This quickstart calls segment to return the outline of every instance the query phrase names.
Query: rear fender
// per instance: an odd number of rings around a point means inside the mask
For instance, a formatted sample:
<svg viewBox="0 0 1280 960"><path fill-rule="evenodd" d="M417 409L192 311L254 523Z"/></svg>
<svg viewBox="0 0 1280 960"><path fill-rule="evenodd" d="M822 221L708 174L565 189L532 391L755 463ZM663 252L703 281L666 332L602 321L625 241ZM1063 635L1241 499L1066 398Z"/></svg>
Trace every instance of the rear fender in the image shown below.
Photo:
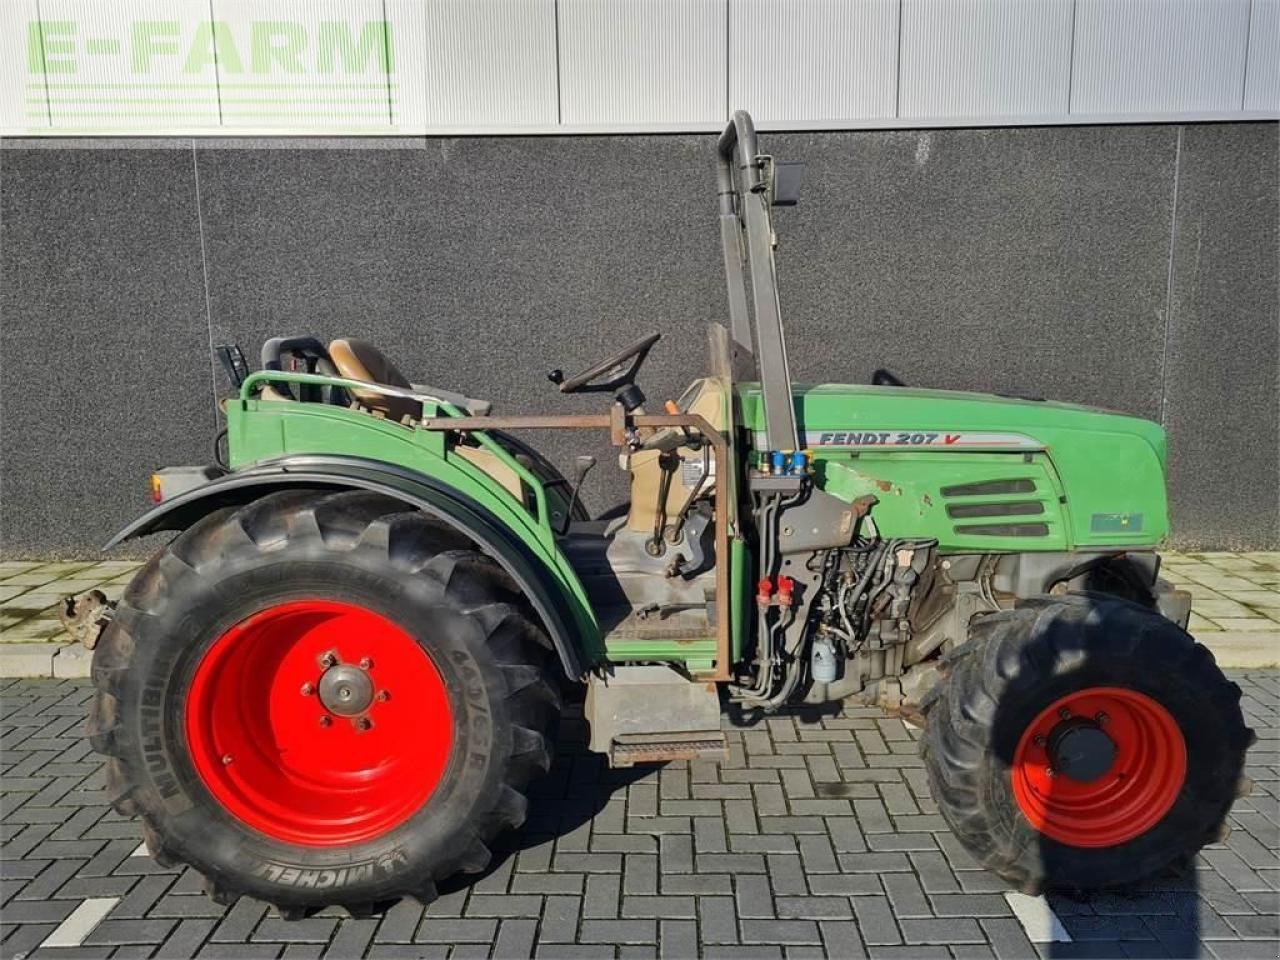
<svg viewBox="0 0 1280 960"><path fill-rule="evenodd" d="M585 608L561 575L493 513L460 492L428 476L375 460L317 455L298 455L261 463L185 491L157 505L116 534L103 549L108 549L128 540L156 532L184 530L213 511L250 502L267 493L287 487L307 487L336 490L359 489L380 493L431 515L459 530L504 568L518 584L544 622L568 677L580 679L604 657L593 613Z"/></svg>

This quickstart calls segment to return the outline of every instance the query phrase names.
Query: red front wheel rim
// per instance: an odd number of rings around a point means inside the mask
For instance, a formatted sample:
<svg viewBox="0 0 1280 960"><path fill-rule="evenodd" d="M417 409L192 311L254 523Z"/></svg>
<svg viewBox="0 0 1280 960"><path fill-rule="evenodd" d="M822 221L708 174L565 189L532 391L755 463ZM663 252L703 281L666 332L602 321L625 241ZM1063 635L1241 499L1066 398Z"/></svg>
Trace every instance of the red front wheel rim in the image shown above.
<svg viewBox="0 0 1280 960"><path fill-rule="evenodd" d="M227 812L254 829L279 841L312 846L332 846L368 841L401 825L427 802L443 775L452 745L452 713L443 680L431 658L407 632L385 617L358 605L324 600L303 600L272 606L245 619L221 635L198 662L186 700L185 729L192 762L202 782Z"/></svg>
<svg viewBox="0 0 1280 960"><path fill-rule="evenodd" d="M1043 834L1062 843L1079 847L1109 847L1137 838L1155 826L1173 806L1186 778L1186 742L1172 714L1153 698L1128 688L1090 687L1059 698L1039 714L1022 735L1015 752L1011 773L1015 800L1028 821ZM1069 737L1096 745L1091 760L1084 751L1071 752ZM1069 775L1080 756L1086 757L1076 776ZM1110 746L1098 737L1103 733Z"/></svg>

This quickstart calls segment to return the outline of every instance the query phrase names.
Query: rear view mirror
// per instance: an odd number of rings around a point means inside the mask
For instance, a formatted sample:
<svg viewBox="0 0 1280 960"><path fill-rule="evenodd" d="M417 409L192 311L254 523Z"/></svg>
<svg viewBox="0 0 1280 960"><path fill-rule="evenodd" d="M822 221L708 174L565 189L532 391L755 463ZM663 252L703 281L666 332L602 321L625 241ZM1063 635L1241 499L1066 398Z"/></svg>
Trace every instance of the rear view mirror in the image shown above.
<svg viewBox="0 0 1280 960"><path fill-rule="evenodd" d="M772 166L771 202L773 206L795 206L799 199L801 183L805 169L805 163L796 161L775 161Z"/></svg>

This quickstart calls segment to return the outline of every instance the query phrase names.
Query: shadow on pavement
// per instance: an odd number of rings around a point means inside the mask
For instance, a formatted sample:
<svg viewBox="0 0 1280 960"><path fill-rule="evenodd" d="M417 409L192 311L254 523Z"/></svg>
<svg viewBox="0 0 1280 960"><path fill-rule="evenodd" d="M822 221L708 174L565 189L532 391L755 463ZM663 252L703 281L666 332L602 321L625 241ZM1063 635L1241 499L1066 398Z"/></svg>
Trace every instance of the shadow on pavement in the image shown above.
<svg viewBox="0 0 1280 960"><path fill-rule="evenodd" d="M546 861L546 868L551 868L553 856L560 860L559 869L582 869L591 862L587 839L594 826L599 832L625 833L624 805L627 787L660 769L660 765L649 764L611 770L604 755L587 751L587 725L576 709L562 717L555 758L549 772L530 784L528 814L524 825L501 836L492 848L493 857L486 869L478 874L458 874L439 886L440 897L483 886L484 879L510 873L516 857L524 855ZM578 864L564 862L582 857ZM574 842L575 833L580 834L581 842Z"/></svg>

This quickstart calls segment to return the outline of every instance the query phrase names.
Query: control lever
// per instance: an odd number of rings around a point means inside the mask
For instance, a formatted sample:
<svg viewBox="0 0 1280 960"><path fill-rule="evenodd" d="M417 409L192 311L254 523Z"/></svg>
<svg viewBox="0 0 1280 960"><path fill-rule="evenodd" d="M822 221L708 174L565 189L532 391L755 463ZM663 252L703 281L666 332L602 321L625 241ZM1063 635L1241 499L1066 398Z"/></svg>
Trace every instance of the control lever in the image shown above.
<svg viewBox="0 0 1280 960"><path fill-rule="evenodd" d="M687 426L679 426L679 428L688 445L695 449L700 449L700 441L695 441L695 438ZM668 415L675 416L679 416L682 412L675 400L666 400L664 406L665 410Z"/></svg>
<svg viewBox="0 0 1280 960"><path fill-rule="evenodd" d="M574 508L578 500L582 485L587 475L595 466L597 462L595 456L585 455L575 457L574 472L574 481L570 499L566 509L564 521L557 534L562 536L566 533L570 524Z"/></svg>

